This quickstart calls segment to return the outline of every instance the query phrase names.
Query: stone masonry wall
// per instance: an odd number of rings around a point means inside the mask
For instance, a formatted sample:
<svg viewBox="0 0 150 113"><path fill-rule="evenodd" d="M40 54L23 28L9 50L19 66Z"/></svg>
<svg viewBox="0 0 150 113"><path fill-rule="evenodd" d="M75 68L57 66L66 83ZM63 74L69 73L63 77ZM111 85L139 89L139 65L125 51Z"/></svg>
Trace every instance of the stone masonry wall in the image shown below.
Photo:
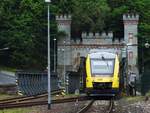
<svg viewBox="0 0 150 113"><path fill-rule="evenodd" d="M58 31L63 31L67 33L67 35L66 37L62 37L58 42L57 58L58 72L61 75L59 76L63 76L64 72L64 65L65 67L65 71L77 71L79 62L79 58L84 56L85 57L91 49L97 49L106 50L110 49L116 53L120 56L122 56L123 50L122 52L123 48L124 48L126 55L123 55L128 58L128 66L131 67L131 71L135 72L138 76L137 60L138 56L137 51L137 35L138 31L137 30L138 26L139 15L129 14L125 14L123 15L124 29L124 37L122 40L114 39L113 34L113 32L93 33L86 33L84 32L80 35L82 35L82 42L81 40L77 40L75 41L71 40L71 15L57 16L56 19L58 26ZM125 46L119 46L123 44L125 44ZM64 42L65 40L65 44Z"/></svg>

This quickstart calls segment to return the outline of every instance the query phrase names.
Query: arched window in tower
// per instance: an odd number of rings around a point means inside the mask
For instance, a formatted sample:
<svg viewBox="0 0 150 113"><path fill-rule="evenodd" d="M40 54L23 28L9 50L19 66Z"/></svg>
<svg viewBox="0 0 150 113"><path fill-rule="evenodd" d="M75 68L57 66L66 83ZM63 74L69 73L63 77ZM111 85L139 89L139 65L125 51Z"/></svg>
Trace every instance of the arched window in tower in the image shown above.
<svg viewBox="0 0 150 113"><path fill-rule="evenodd" d="M73 65L73 69L74 71L78 71L80 64L80 52L78 51L76 51L76 55L74 57Z"/></svg>
<svg viewBox="0 0 150 113"><path fill-rule="evenodd" d="M127 42L132 43L133 43L133 33L129 33L129 41Z"/></svg>
<svg viewBox="0 0 150 113"><path fill-rule="evenodd" d="M129 51L129 53L128 57L130 60L133 59L133 51Z"/></svg>

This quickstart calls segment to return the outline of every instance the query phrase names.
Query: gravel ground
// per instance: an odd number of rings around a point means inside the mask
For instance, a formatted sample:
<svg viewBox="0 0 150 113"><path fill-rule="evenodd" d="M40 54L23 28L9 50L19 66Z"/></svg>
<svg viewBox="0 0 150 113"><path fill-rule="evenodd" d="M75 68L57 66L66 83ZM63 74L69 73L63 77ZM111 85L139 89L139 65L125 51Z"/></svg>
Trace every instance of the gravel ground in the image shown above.
<svg viewBox="0 0 150 113"><path fill-rule="evenodd" d="M115 105L112 113L150 113L150 101L145 101L147 102L143 101L139 101L133 102L135 101L131 102L130 100L130 102L124 99L120 99L122 100L115 101L114 105L115 103ZM109 104L108 101L96 101L87 113L106 113L107 108Z"/></svg>
<svg viewBox="0 0 150 113"><path fill-rule="evenodd" d="M128 99L124 98L116 101L115 102L114 104L115 106L112 113L150 113L150 100L144 101L143 99L137 100L135 101L134 99L129 101ZM52 108L51 110L47 110L47 106L42 106L36 107L36 110L30 113L76 113L78 111L87 104L88 104L89 101L75 101L77 102L64 103L60 104L56 104L51 106ZM106 113L107 107L108 109L109 101L106 101L98 100L94 102L92 106L86 113Z"/></svg>
<svg viewBox="0 0 150 113"><path fill-rule="evenodd" d="M109 104L109 101L95 101L91 108L86 112L89 113L105 113L105 111L106 111Z"/></svg>
<svg viewBox="0 0 150 113"><path fill-rule="evenodd" d="M47 106L40 106L36 108L38 109L34 112L31 113L75 113L81 109L83 107L84 107L85 104L89 102L87 101L78 101L80 102L77 101L75 102L65 103L52 105L51 108L51 110L47 110Z"/></svg>
<svg viewBox="0 0 150 113"><path fill-rule="evenodd" d="M31 113L75 113L81 109L82 108L90 102L88 101L82 101L80 102L75 102L60 104L52 105L52 109L48 111L47 108L47 106L41 106L37 107L38 112L36 111ZM106 110L109 104L109 101L95 101L91 108L86 112L89 113L105 113Z"/></svg>
<svg viewBox="0 0 150 113"><path fill-rule="evenodd" d="M143 101L139 101L131 103L126 102L128 101L122 101L124 102L123 106L121 101L116 109L117 112L124 113L150 113L150 101L145 101L147 102Z"/></svg>

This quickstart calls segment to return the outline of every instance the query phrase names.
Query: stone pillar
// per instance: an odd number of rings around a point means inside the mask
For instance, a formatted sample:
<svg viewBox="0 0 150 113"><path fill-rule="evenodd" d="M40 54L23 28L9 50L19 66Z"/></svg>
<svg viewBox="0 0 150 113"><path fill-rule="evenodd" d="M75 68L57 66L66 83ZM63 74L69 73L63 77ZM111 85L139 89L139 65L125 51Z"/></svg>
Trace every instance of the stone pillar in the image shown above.
<svg viewBox="0 0 150 113"><path fill-rule="evenodd" d="M137 46L138 42L137 36L138 32L138 27L139 15L137 14L125 14L123 15L124 29L124 40L127 46L128 67L128 71L130 72L130 71L134 73L136 73L137 76L138 74L138 67L137 69L138 61L138 44Z"/></svg>

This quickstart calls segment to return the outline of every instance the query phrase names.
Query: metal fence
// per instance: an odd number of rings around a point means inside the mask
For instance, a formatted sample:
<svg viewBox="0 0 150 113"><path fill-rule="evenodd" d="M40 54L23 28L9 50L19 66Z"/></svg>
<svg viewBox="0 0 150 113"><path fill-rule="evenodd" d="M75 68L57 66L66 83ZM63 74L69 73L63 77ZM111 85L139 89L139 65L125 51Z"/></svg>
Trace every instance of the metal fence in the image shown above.
<svg viewBox="0 0 150 113"><path fill-rule="evenodd" d="M47 92L48 81L47 77L47 73L35 73L25 72L19 71L21 72L16 72L16 83L18 88L18 92L24 95L35 95L45 93ZM57 90L59 89L58 84L58 78L56 74L52 73L51 76L51 91Z"/></svg>

